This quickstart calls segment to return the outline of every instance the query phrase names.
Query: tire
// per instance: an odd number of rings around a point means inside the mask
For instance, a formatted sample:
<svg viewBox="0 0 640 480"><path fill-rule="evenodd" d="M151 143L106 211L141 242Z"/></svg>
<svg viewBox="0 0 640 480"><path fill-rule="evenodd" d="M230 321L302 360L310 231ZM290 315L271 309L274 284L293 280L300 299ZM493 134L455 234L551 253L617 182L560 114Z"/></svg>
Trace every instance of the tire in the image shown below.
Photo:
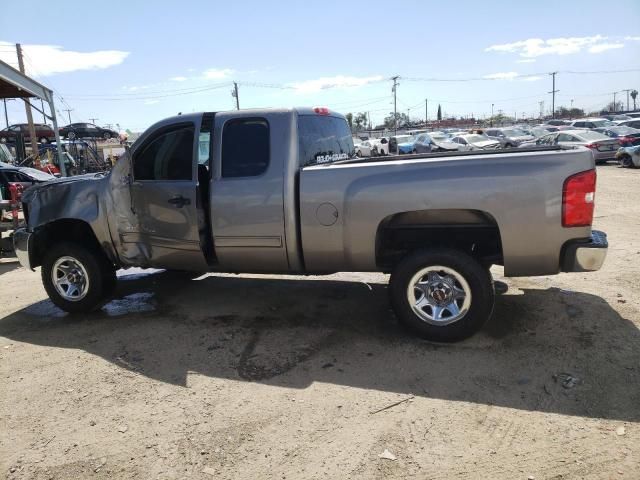
<svg viewBox="0 0 640 480"><path fill-rule="evenodd" d="M359 158L362 157L361 151L359 150L357 150L355 154L357 155L355 156Z"/></svg>
<svg viewBox="0 0 640 480"><path fill-rule="evenodd" d="M53 303L64 311L71 313L85 313L93 311L101 307L108 299L114 291L116 284L115 270L102 253L85 247L79 243L71 242L62 242L55 245L45 254L42 265L42 279L46 292ZM66 280L64 272L69 270L69 274L74 275L75 282L63 284L58 288L53 279L54 275ZM69 295L64 295L60 292L69 292ZM85 278L84 284L79 280Z"/></svg>
<svg viewBox="0 0 640 480"><path fill-rule="evenodd" d="M624 168L631 168L634 166L630 155L624 155L620 157L619 161L620 165Z"/></svg>
<svg viewBox="0 0 640 480"><path fill-rule="evenodd" d="M111 137L111 135L107 132L106 131L103 135L103 139L105 140L109 140Z"/></svg>
<svg viewBox="0 0 640 480"><path fill-rule="evenodd" d="M438 248L418 251L409 254L398 264L392 273L390 281L390 298L393 309L401 324L417 335L427 340L443 342L453 342L468 338L480 329L490 317L494 308L495 295L491 273L474 259L463 252L451 249ZM420 282L425 290L410 288ZM438 275L428 280L429 273ZM421 317L416 310L423 312ZM429 296L426 291L432 291ZM458 295L456 300L452 295ZM457 308L457 315L453 309Z"/></svg>
<svg viewBox="0 0 640 480"><path fill-rule="evenodd" d="M77 137L76 132L72 131L70 131L67 135L67 139L72 140L76 138Z"/></svg>

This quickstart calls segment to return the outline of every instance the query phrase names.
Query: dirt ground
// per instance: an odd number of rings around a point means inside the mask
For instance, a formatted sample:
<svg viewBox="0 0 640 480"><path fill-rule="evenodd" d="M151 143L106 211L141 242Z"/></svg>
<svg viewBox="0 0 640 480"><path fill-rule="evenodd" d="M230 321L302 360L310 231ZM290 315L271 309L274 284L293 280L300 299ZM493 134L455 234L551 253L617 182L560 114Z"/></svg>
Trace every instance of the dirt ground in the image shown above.
<svg viewBox="0 0 640 480"><path fill-rule="evenodd" d="M462 479L640 479L640 170L624 170L611 165L600 167L595 226L609 233L610 249L604 268L597 273L506 280L510 291L498 297L494 317L476 337L454 345L438 345L413 338L398 327L387 303L386 276L374 274L342 274L329 277L241 276L208 275L196 278L174 273L127 272L120 280L117 297L101 312L80 318L66 316L47 300L38 275L10 263L0 264L0 471L9 478L224 479L373 479L377 478ZM396 460L378 457L387 449Z"/></svg>

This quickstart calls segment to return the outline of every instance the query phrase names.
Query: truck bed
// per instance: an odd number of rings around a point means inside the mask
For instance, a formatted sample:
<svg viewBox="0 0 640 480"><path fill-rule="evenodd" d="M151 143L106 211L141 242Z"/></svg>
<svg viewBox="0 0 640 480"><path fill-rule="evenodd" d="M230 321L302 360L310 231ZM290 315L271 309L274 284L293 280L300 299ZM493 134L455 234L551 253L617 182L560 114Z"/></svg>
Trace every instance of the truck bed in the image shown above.
<svg viewBox="0 0 640 480"><path fill-rule="evenodd" d="M449 210L456 219L462 211L492 219L499 232L506 276L552 275L560 270L560 253L567 240L590 237L591 227L562 228L561 220L563 182L567 177L595 167L592 154L587 148L535 147L525 149L461 152L356 159L302 168L300 175L300 203L301 241L305 267L309 271L337 271L351 269L357 271L374 271L380 269L377 260L378 235L385 222L397 215L412 211L415 218L425 218L420 212L440 212L439 219L446 218Z"/></svg>

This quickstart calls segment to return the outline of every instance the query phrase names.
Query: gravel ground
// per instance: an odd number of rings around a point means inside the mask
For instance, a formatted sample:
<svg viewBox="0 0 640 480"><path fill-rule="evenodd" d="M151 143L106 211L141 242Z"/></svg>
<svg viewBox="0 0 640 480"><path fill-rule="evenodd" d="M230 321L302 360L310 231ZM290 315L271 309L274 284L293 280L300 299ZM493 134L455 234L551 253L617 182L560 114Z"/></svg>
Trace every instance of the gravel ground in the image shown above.
<svg viewBox="0 0 640 480"><path fill-rule="evenodd" d="M510 291L498 297L494 316L481 333L456 345L439 345L412 338L398 327L387 303L386 276L374 274L339 274L328 277L242 276L208 275L194 279L179 273L135 271L121 278L117 298L101 312L80 318L64 315L47 300L38 275L8 263L0 264L0 471L8 478L149 478L283 479L287 478L560 479L640 478L640 204L640 170L624 170L613 165L600 167L595 226L609 233L609 256L601 272L506 280ZM393 459L379 457L387 449Z"/></svg>

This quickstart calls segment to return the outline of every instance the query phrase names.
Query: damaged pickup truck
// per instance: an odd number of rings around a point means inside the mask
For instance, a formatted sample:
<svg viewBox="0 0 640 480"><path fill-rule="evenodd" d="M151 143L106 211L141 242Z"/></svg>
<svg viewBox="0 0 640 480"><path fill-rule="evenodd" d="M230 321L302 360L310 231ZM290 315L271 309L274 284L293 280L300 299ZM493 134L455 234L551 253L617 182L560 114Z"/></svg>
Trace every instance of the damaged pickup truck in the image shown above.
<svg viewBox="0 0 640 480"><path fill-rule="evenodd" d="M112 294L116 285L116 269L135 266L207 272L325 274L343 271L390 272L390 299L398 320L422 337L442 341L459 340L476 332L492 314L495 292L489 267L503 264L505 276L527 276L598 270L607 254L606 234L592 230L596 176L592 152L584 148L545 147L530 149L414 155L369 159L356 158L350 131L344 117L323 107L192 114L165 119L149 128L107 174L61 179L28 189L22 198L28 226L15 232L14 243L20 261L26 268L41 266L42 280L51 301L67 312L86 312L100 307Z"/></svg>

